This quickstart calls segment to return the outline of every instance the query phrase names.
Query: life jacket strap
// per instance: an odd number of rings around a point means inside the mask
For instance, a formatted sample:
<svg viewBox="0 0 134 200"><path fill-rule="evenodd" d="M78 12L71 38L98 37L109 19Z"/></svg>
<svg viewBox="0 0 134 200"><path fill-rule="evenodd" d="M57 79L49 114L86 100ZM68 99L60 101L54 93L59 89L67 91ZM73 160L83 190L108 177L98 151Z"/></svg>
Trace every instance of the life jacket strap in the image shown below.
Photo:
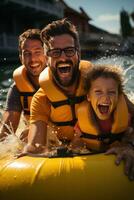
<svg viewBox="0 0 134 200"><path fill-rule="evenodd" d="M84 94L83 96L79 96L69 97L69 98L65 100L57 101L53 102L55 101L50 101L53 107L56 108L60 106L67 105L72 105L70 106L80 103L86 99L86 97Z"/></svg>
<svg viewBox="0 0 134 200"><path fill-rule="evenodd" d="M33 96L36 92L36 91L32 92L20 92L20 96L23 96L23 105L24 109L28 109L28 98L29 96ZM25 114L25 111L24 112ZM30 112L29 113L30 115Z"/></svg>
<svg viewBox="0 0 134 200"><path fill-rule="evenodd" d="M75 111L75 104L76 104L80 103L86 99L86 97L84 94L83 96L79 96L69 97L68 99L60 101L53 102L51 101L52 106L55 108L60 107L58 106L69 105L71 106L72 115L72 119L71 121L59 122L53 122L55 125L60 126L74 126L77 120L76 118Z"/></svg>
<svg viewBox="0 0 134 200"><path fill-rule="evenodd" d="M24 115L30 115L30 111L28 110L24 110Z"/></svg>
<svg viewBox="0 0 134 200"><path fill-rule="evenodd" d="M98 135L95 135L87 133L82 132L82 135L79 137L83 138L97 140L103 142L105 144L110 144L117 140L120 141L122 138L124 134L123 132L116 134L110 133Z"/></svg>
<svg viewBox="0 0 134 200"><path fill-rule="evenodd" d="M37 92L35 91L33 92L20 92L20 96L28 96L26 97L31 96L32 96Z"/></svg>
<svg viewBox="0 0 134 200"><path fill-rule="evenodd" d="M74 126L76 123L77 119L74 119L70 121L60 122L55 122L53 121L54 124L58 126Z"/></svg>

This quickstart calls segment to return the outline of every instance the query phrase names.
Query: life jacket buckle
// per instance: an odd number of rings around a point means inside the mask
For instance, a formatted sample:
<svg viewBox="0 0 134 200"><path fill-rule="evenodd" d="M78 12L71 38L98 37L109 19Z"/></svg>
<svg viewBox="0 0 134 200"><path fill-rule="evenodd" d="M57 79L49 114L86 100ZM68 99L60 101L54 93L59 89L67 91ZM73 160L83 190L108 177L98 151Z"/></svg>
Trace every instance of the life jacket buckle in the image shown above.
<svg viewBox="0 0 134 200"><path fill-rule="evenodd" d="M74 98L68 98L68 104L70 105L74 105L76 102Z"/></svg>
<svg viewBox="0 0 134 200"><path fill-rule="evenodd" d="M110 136L111 135L99 135L98 138L98 140L104 143L105 144L109 144L111 139Z"/></svg>

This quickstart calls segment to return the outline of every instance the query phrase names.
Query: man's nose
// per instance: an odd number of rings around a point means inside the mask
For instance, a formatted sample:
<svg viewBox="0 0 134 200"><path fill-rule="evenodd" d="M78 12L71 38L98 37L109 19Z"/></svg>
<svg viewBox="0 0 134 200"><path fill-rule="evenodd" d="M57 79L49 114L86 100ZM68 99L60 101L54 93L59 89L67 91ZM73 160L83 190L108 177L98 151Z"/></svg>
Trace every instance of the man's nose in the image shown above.
<svg viewBox="0 0 134 200"><path fill-rule="evenodd" d="M31 53L31 61L35 61L37 56L33 53Z"/></svg>
<svg viewBox="0 0 134 200"><path fill-rule="evenodd" d="M60 57L64 59L64 58L68 58L67 57L64 51L62 49Z"/></svg>

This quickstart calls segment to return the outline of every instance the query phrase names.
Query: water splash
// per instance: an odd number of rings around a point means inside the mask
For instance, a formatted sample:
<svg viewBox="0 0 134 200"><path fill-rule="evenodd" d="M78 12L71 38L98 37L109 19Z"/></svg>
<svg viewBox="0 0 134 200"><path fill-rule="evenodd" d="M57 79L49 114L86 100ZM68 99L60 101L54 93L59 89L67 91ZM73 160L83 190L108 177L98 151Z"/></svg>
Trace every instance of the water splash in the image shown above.
<svg viewBox="0 0 134 200"><path fill-rule="evenodd" d="M133 64L128 67L129 68L124 69L124 73L125 81L124 79L125 88L127 95L132 102L134 102L134 87L133 83L134 81L134 72L133 67L134 69L134 64Z"/></svg>
<svg viewBox="0 0 134 200"><path fill-rule="evenodd" d="M12 134L8 134L5 139L4 141L0 141L0 159L8 158L9 159L16 157L14 156L21 152L24 146L24 144L16 135Z"/></svg>
<svg viewBox="0 0 134 200"><path fill-rule="evenodd" d="M24 144L15 133L14 134L13 128L11 124L8 126L7 124L3 124L1 121L1 124L5 126L9 132L10 133L6 133L5 132L6 136L3 140L3 137L0 141L0 159L6 158L11 159L9 158L14 158L15 155L21 152L24 146Z"/></svg>
<svg viewBox="0 0 134 200"><path fill-rule="evenodd" d="M63 145L62 144L62 143L58 138L58 134L59 128L57 128L54 124L50 123L49 124L48 126L47 124L47 147L50 148L54 146L54 147L59 146Z"/></svg>
<svg viewBox="0 0 134 200"><path fill-rule="evenodd" d="M132 69L134 67L134 63L133 65L131 65L126 69L124 71L124 75L126 75L128 71Z"/></svg>
<svg viewBox="0 0 134 200"><path fill-rule="evenodd" d="M26 143L21 140L20 139L20 133L16 134L14 133L13 128L11 122L10 125L4 124L1 120L1 124L7 128L8 132L9 133L5 133L6 136L0 140L0 159L12 159L16 158L17 155L21 153L23 149L26 144ZM62 146L62 144L59 140L57 136L57 129L53 124L49 124L47 128L47 145L48 151L45 152L40 154L28 154L34 156L52 157L56 157L57 155L57 148ZM21 118L20 125L22 122L23 118ZM22 130L21 131L22 133Z"/></svg>
<svg viewBox="0 0 134 200"><path fill-rule="evenodd" d="M99 64L103 65L101 64L115 65L121 67L123 69L124 83L125 87L125 91L127 95L132 102L134 102L134 86L133 81L134 83L134 57L133 55L129 56L121 56L114 55L106 57L105 56L93 61L94 64Z"/></svg>

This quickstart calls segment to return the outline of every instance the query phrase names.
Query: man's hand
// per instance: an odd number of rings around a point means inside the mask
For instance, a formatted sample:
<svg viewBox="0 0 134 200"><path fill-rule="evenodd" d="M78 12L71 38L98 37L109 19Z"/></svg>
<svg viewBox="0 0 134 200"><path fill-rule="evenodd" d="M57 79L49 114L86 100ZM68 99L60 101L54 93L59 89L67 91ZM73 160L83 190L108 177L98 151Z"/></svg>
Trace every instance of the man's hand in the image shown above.
<svg viewBox="0 0 134 200"><path fill-rule="evenodd" d="M116 165L119 165L123 159L124 162L125 160L125 173L128 177L130 180L134 180L134 151L132 147L126 144L127 145L123 144L122 145L118 145L114 146L108 150L107 151L105 154L107 155L112 154L113 154L117 155L116 162L115 160Z"/></svg>
<svg viewBox="0 0 134 200"><path fill-rule="evenodd" d="M132 127L128 127L128 129L126 130L122 139L122 142L125 144L131 144L134 148L134 128Z"/></svg>
<svg viewBox="0 0 134 200"><path fill-rule="evenodd" d="M37 145L27 144L23 149L21 153L16 156L18 158L28 155L35 154L39 154L45 151L45 147L41 145Z"/></svg>

